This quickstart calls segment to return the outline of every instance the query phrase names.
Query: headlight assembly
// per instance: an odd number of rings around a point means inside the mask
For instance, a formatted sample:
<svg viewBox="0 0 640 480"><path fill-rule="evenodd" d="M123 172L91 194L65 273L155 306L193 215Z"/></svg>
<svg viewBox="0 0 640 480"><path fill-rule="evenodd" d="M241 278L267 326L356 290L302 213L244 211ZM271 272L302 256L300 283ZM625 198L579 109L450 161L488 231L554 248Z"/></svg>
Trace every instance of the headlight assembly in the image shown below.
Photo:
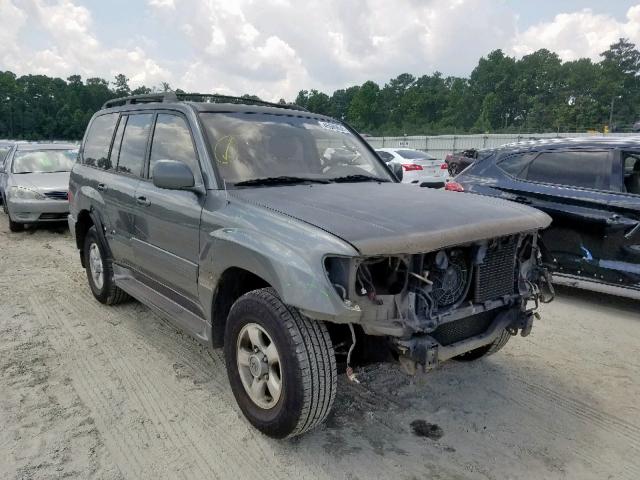
<svg viewBox="0 0 640 480"><path fill-rule="evenodd" d="M24 187L16 186L11 186L8 191L8 198L24 200L44 200L45 196L38 192Z"/></svg>

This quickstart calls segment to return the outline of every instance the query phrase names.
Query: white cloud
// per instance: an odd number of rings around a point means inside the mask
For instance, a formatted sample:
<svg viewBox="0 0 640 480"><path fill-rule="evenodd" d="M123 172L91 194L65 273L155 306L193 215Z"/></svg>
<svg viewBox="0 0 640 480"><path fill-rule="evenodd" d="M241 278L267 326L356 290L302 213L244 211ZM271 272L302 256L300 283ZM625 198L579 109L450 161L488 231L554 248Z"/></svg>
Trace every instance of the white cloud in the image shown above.
<svg viewBox="0 0 640 480"><path fill-rule="evenodd" d="M7 62L15 62L15 58L19 50L18 49L16 40L20 31L26 22L27 16L25 12L18 8L10 1L0 1L0 19L2 19L0 30L0 59L6 59Z"/></svg>
<svg viewBox="0 0 640 480"><path fill-rule="evenodd" d="M169 72L161 67L159 63L148 57L143 48L138 46L127 48L114 48L103 45L92 32L93 22L91 12L85 7L76 5L72 0L59 0L55 2L40 0L33 0L19 4L13 0L1 0L0 5L0 17L10 25L10 29L0 28L0 65L19 74L36 73L65 77L72 74L79 73L85 77L100 76L111 78L118 73L123 73L129 77L132 85L147 84L156 85L170 76ZM21 38L27 18L29 22L29 28L37 28L39 33L46 35L50 47L32 50L22 45Z"/></svg>
<svg viewBox="0 0 640 480"><path fill-rule="evenodd" d="M181 31L189 42L191 54L185 74L175 80L180 87L203 89L222 88L231 93L255 93L273 100L283 96L291 100L301 88L316 88L327 91L372 79L381 83L405 71L421 74L438 69L450 74L465 74L478 58L492 49L502 47L516 32L515 14L490 0L459 0L452 2L409 0L366 0L359 2L345 2L341 0L317 0L302 2L291 2L284 0L207 0L174 0L170 11L156 0L149 0L148 5L167 26ZM474 12L473 21L469 21L469 12ZM504 25L501 30L491 25Z"/></svg>
<svg viewBox="0 0 640 480"><path fill-rule="evenodd" d="M9 69L19 74L40 73L64 77L74 73L111 79L117 73L127 74L133 86L144 84L152 86L164 81L186 90L235 94L252 93L267 99L294 98L299 89L316 88L326 92L371 80L381 84L404 72L420 75L438 70L445 75L468 75L480 57L499 47L518 57L543 47L556 51L565 59L587 56L595 58L621 35L640 44L640 5L629 9L626 18L621 20L589 10L558 14L549 21L536 24L522 31L518 31L519 13L526 14L523 6L518 13L512 3L492 0L361 0L357 2L340 0L308 0L304 2L288 0L146 0L145 6L131 5L141 17L138 29L126 32L115 16L107 20L98 18L78 0L0 0L0 69Z"/></svg>
<svg viewBox="0 0 640 480"><path fill-rule="evenodd" d="M595 13L590 9L584 9L578 12L557 14L550 22L543 22L530 27L516 36L513 41L510 51L517 56L525 55L541 48L546 48L555 52L564 60L571 60L586 57L599 61L599 54L604 51L621 37L628 38L636 44L640 43L640 4L629 8L625 21L619 21L609 15Z"/></svg>

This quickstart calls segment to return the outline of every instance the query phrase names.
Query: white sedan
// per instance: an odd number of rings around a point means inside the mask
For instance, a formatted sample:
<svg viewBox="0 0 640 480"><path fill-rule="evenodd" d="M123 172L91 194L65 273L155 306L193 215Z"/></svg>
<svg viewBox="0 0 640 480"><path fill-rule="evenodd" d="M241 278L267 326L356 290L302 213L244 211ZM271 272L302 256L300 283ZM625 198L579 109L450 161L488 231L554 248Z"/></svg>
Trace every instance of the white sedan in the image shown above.
<svg viewBox="0 0 640 480"><path fill-rule="evenodd" d="M402 165L403 171L403 183L415 184L423 187L442 188L449 179L449 175L447 165L444 161L439 160L422 151L406 148L381 148L375 150L382 160L386 163L397 163Z"/></svg>

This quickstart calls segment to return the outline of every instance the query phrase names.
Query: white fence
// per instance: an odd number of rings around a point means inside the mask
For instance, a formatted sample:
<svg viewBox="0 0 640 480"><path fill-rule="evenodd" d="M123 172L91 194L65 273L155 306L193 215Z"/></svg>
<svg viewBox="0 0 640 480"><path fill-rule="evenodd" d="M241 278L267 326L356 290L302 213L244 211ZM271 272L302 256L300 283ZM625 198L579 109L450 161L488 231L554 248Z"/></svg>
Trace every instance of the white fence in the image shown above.
<svg viewBox="0 0 640 480"><path fill-rule="evenodd" d="M443 160L448 153L473 148L477 149L494 148L505 144L536 139L596 136L596 134L584 133L543 133L539 134L496 134L462 135L416 136L386 137L368 137L364 138L375 148L390 148L405 147L425 151L436 158ZM607 135L616 136L634 136L639 134L627 133L614 133Z"/></svg>

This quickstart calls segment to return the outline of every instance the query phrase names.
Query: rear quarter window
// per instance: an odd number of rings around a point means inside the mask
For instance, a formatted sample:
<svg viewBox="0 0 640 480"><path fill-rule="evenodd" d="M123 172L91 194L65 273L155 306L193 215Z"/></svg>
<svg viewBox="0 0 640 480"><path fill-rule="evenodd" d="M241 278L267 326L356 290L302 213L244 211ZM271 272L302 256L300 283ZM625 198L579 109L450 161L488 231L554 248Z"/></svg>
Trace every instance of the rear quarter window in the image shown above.
<svg viewBox="0 0 640 480"><path fill-rule="evenodd" d="M89 128L83 150L82 161L83 164L107 170L112 167L109 158L109 151L118 117L118 113L112 113L99 116L94 119Z"/></svg>

